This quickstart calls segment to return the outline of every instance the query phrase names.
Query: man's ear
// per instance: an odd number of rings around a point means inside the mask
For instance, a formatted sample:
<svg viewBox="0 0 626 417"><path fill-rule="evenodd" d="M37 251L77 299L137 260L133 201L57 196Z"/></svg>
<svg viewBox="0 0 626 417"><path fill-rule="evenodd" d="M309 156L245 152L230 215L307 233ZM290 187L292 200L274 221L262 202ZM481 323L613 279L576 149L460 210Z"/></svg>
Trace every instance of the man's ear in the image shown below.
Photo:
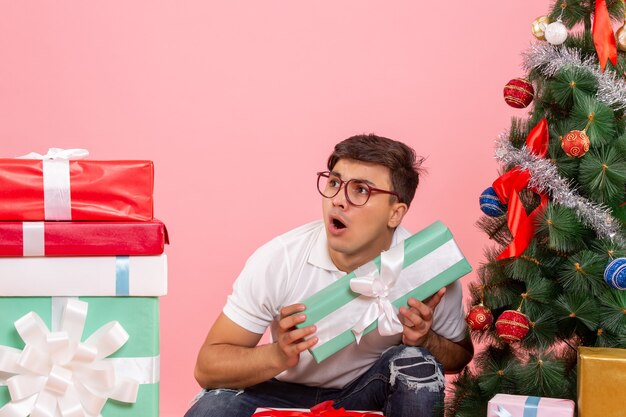
<svg viewBox="0 0 626 417"><path fill-rule="evenodd" d="M408 210L408 206L404 203L394 203L392 206L388 223L388 227L395 228L399 226L404 216Z"/></svg>

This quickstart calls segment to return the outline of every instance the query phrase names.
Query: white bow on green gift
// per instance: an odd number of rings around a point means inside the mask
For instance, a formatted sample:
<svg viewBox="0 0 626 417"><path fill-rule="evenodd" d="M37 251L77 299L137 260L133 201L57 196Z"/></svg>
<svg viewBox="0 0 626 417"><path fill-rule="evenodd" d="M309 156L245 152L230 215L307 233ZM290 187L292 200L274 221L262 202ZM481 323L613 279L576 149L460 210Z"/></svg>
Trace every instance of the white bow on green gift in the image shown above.
<svg viewBox="0 0 626 417"><path fill-rule="evenodd" d="M15 322L16 329L25 343L23 350L0 345L0 382L4 381L8 387L11 400L0 409L0 417L79 417L98 417L108 398L129 403L136 402L139 384L136 380L118 375L112 361L105 359L122 347L129 340L129 335L117 321L112 321L98 329L86 341L81 341L87 315L88 306L86 302L69 299L63 313L60 331L51 332L40 317L34 312L28 313Z"/></svg>
<svg viewBox="0 0 626 417"><path fill-rule="evenodd" d="M355 277L350 280L350 286L351 290L370 300L368 308L352 329L358 344L366 328L378 319L378 330L381 336L389 336L401 333L404 329L398 317L398 312L388 297L390 291L393 287L402 270L404 259L404 245L395 245L387 251L382 252L380 258L380 272L372 261L355 270Z"/></svg>

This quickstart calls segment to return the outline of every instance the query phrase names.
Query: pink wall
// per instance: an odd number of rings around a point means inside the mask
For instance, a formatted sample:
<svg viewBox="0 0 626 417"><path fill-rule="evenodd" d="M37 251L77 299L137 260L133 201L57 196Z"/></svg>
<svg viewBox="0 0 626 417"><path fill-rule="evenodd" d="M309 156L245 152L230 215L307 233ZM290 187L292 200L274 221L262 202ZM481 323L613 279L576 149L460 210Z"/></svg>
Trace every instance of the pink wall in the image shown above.
<svg viewBox="0 0 626 417"><path fill-rule="evenodd" d="M314 186L314 173L322 168L334 143L355 133L372 132L406 141L427 158L428 171L405 223L414 232L439 218L449 225L473 266L478 267L486 241L473 225L479 216L478 194L494 180L498 170L493 158L493 140L514 115L523 116L526 112L509 108L502 99L502 88L509 79L522 75L520 54L531 42L530 21L548 11L549 1L528 0L469 2L368 1L358 0L302 2L290 1L114 1L98 2L40 2L4 1L0 3L0 156L9 157L54 147L81 147L89 149L94 159L154 159L156 172L156 215L167 223L171 237L169 294L162 299L162 416L181 416L198 389L192 375L196 352L247 256L260 244L277 234L320 216L320 198Z"/></svg>

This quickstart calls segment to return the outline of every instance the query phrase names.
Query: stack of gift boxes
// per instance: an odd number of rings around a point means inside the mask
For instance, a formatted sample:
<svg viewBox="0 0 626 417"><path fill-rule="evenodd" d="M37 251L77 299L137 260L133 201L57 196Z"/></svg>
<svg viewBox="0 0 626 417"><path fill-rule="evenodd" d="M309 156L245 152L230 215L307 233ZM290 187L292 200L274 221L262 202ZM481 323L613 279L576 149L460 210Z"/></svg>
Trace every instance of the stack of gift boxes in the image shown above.
<svg viewBox="0 0 626 417"><path fill-rule="evenodd" d="M167 292L167 260L163 250L168 237L163 223L153 218L153 165L151 161L99 161L86 159L87 151L52 149L46 155L30 154L20 158L0 159L0 415L76 415L112 417L159 415L159 297Z"/></svg>

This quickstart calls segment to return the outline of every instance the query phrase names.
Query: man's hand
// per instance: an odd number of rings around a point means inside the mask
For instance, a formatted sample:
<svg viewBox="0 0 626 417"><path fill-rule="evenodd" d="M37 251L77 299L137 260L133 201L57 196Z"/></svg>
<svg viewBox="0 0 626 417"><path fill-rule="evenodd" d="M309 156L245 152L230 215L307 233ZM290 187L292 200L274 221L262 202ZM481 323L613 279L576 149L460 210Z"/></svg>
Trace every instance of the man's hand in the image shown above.
<svg viewBox="0 0 626 417"><path fill-rule="evenodd" d="M279 355L282 366L286 369L296 366L298 364L301 353L315 345L318 341L317 337L313 336L317 327L313 325L298 329L295 326L306 320L306 315L300 313L306 309L305 304L295 304L284 307L280 310L280 319L278 325L278 332L276 345L278 348ZM308 339L304 340L305 336L311 336Z"/></svg>
<svg viewBox="0 0 626 417"><path fill-rule="evenodd" d="M408 346L425 346L427 340L432 326L433 314L435 307L439 304L447 288L444 287L423 302L421 302L414 298L409 298L408 302L409 308L405 306L400 306L400 320L403 324L403 332L402 343Z"/></svg>

